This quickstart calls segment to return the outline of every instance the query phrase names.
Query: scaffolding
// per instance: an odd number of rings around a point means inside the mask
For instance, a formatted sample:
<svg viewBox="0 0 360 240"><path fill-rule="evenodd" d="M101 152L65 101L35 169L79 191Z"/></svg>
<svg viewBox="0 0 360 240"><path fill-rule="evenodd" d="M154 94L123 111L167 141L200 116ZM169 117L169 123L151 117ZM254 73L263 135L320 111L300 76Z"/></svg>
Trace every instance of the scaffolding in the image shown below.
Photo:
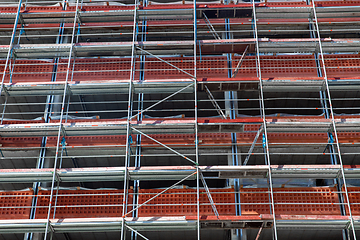
<svg viewBox="0 0 360 240"><path fill-rule="evenodd" d="M37 0L19 0L0 3L0 75L1 79L0 166L0 236L4 239L44 240L99 239L240 239L332 239L355 240L360 231L360 168L357 158L360 153L360 0L294 0L179 2L165 1Z"/></svg>

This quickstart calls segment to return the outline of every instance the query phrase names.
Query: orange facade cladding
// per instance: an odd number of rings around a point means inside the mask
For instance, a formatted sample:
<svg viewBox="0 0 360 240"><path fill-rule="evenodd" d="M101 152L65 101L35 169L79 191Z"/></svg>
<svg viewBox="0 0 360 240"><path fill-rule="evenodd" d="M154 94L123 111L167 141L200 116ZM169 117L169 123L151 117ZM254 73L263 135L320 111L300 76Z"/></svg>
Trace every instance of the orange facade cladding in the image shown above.
<svg viewBox="0 0 360 240"><path fill-rule="evenodd" d="M59 190L57 199L53 197L52 208L50 218L53 218L54 206L56 204L56 213L55 218L80 218L117 217L122 216L123 190ZM275 208L275 213L279 215L341 215L340 211L339 196L335 187L303 187L301 188L273 188ZM197 214L196 197L196 189L170 189L139 208L138 217L161 216L193 216ZM34 195L32 190L16 191L0 192L0 219L26 219L30 218L31 203ZM253 215L270 214L270 194L268 188L240 188L241 215ZM235 216L235 194L234 189L210 189L211 195L220 216ZM50 194L50 190L39 190L36 212L36 219L47 219ZM351 205L352 215L360 216L360 187L348 187L349 197ZM205 190L200 189L200 215L213 217L214 213ZM138 197L140 205L164 190L163 189L140 189ZM132 205L133 191L129 189L128 204ZM341 191L345 200L345 208L348 214L346 203L345 188ZM133 209L129 205L127 211Z"/></svg>
<svg viewBox="0 0 360 240"><path fill-rule="evenodd" d="M167 145L174 147L179 146L177 147L186 146L195 146L195 134L152 134L151 137ZM199 146L231 146L231 133L199 133L198 136L199 142ZM148 138L143 138L141 141L141 146L144 147L156 147L156 146L160 147L160 145Z"/></svg>
<svg viewBox="0 0 360 240"><path fill-rule="evenodd" d="M40 147L42 139L42 137L0 137L0 143L3 149L3 150L7 148L21 148L32 147L30 148L36 147Z"/></svg>
<svg viewBox="0 0 360 240"><path fill-rule="evenodd" d="M312 0L315 1L315 6L318 7L329 7L334 6L332 7L341 6L359 6L360 2L359 0L338 0L324 1ZM312 6L312 1L310 1L310 5L307 4L306 1L302 1L294 2L296 1L290 2L277 2L265 1L265 3L260 3L259 6L274 7L307 7Z"/></svg>
<svg viewBox="0 0 360 240"><path fill-rule="evenodd" d="M54 65L53 61L31 60L11 60L9 67L14 66L12 70L13 72L11 77L12 83L23 82L51 82L52 74ZM5 64L7 60L0 60L0 78L2 78ZM8 67L5 77L4 83L10 83L10 72Z"/></svg>
<svg viewBox="0 0 360 240"><path fill-rule="evenodd" d="M145 79L167 79L188 78L192 78L189 75L171 66L170 65L155 58L147 58L145 65ZM217 77L228 78L228 72L227 61L226 57L197 57L197 77L200 78L211 76L213 77ZM190 57L170 57L164 57L163 60L167 61L173 65L193 75L194 73L193 67L194 65L194 58Z"/></svg>
<svg viewBox="0 0 360 240"><path fill-rule="evenodd" d="M275 80L280 79L297 81L306 78L317 80L322 80L317 75L317 66L313 55L280 55L276 56L260 56L262 71L262 76L264 80ZM97 59L76 59L74 70L72 61L69 69L70 71L68 81L86 81L121 80L126 80L130 79L130 70L131 62L130 58L99 58ZM256 58L253 56L247 56L244 60L235 79L228 78L228 69L226 57L204 57L197 59L197 76L200 80L209 76L220 81L227 81L242 80L257 81L256 66ZM52 61L28 60L16 60L12 76L12 83L43 82L51 82L52 73L54 64ZM341 54L337 55L324 55L328 77L337 79L339 78L358 77L360 70L359 66L360 62L359 54ZM155 58L147 58L144 71L145 80L162 79L160 80L181 79L189 79L191 76ZM164 60L193 75L193 58L189 57L163 57ZM57 81L62 82L66 80L67 66L67 59L61 59L58 64L58 68L56 77ZM139 59L136 59L135 66L135 79L139 79L139 71L136 71L140 65ZM232 68L235 69L241 56L233 56ZM5 60L0 60L0 75L3 75L3 67L5 64ZM5 83L8 83L10 79L10 74L6 74Z"/></svg>
<svg viewBox="0 0 360 240"><path fill-rule="evenodd" d="M197 199L196 189L171 189L160 195L143 206L139 208L138 217L162 216L190 216L198 214L197 213L196 197ZM234 189L210 189L211 195L219 215L235 215L235 198ZM199 201L200 203L200 215L214 215L214 213L207 194L205 190L201 188ZM143 203L157 194L163 191L163 189L141 189L139 192L139 204Z"/></svg>
<svg viewBox="0 0 360 240"><path fill-rule="evenodd" d="M55 214L55 218L67 218L110 217L117 217L122 216L123 202L123 190L59 190L57 197L53 196L50 218L53 218L54 209L56 208ZM46 191L40 190L38 196L36 214L36 219L46 219L48 214L48 209L51 191ZM131 204L133 198L131 194L133 190L129 190L128 203ZM127 212L131 210L131 206L128 206Z"/></svg>
<svg viewBox="0 0 360 240"><path fill-rule="evenodd" d="M6 119L2 121L3 125L10 124L32 124L42 123L46 122L42 119L43 120L8 120Z"/></svg>
<svg viewBox="0 0 360 240"><path fill-rule="evenodd" d="M0 219L28 219L30 215L32 199L33 191L31 190L27 190L25 191L16 191L0 192Z"/></svg>
<svg viewBox="0 0 360 240"><path fill-rule="evenodd" d="M360 1L358 0L347 0L323 1L316 1L314 0L317 7L321 7L342 6L358 6L360 3Z"/></svg>
<svg viewBox="0 0 360 240"><path fill-rule="evenodd" d="M263 78L278 78L285 77L289 78L294 77L318 77L317 72L317 68L315 59L313 55L280 55L278 56L260 56L261 72ZM242 77L257 77L256 56L247 56L244 60L239 69L238 75ZM232 64L232 68L235 69L241 57L237 56L233 58Z"/></svg>
<svg viewBox="0 0 360 240"><path fill-rule="evenodd" d="M358 78L360 73L360 54L340 54L332 55L328 54L330 55L324 55L324 59L326 68L326 71L328 78L334 78L336 79L347 78L351 77ZM321 65L322 67L322 63L321 61Z"/></svg>
<svg viewBox="0 0 360 240"><path fill-rule="evenodd" d="M125 147L126 141L126 137L122 135L108 135L104 136L66 136L66 147L91 146L121 146ZM268 141L270 144L277 143L275 144L285 143L295 144L318 143L327 143L329 139L327 133L268 133ZM195 134L150 134L148 135L164 144L172 147L189 146L195 146ZM0 137L0 142L3 148L15 148L40 147L42 139L41 137ZM217 146L221 147L226 146L231 146L231 133L199 133L199 146ZM338 132L339 143L348 144L360 143L360 132ZM237 133L237 144L244 145L250 145L253 143L256 132L260 127L256 127L252 132ZM148 138L143 138L141 141L141 147L161 147L159 144ZM48 137L47 144L48 147L56 147L57 141L56 137ZM133 135L133 141L132 145L136 145L136 139ZM263 138L259 137L256 143L261 143Z"/></svg>
<svg viewBox="0 0 360 240"><path fill-rule="evenodd" d="M70 147L81 146L114 146L121 147L121 146L125 147L126 141L126 136L122 135L106 135L102 136L69 136L65 138L66 140L66 146ZM57 142L57 138L55 137L48 137L47 146L52 147L56 147Z"/></svg>
<svg viewBox="0 0 360 240"><path fill-rule="evenodd" d="M347 187L348 194L351 210L352 215L360 215L360 187ZM346 203L348 202L346 197L345 194L345 188L342 188L342 191L344 195L344 202ZM346 205L345 208L348 215L349 213L348 208Z"/></svg>
<svg viewBox="0 0 360 240"><path fill-rule="evenodd" d="M70 71L68 81L81 81L104 80L130 80L131 58L106 58L100 59L77 59L75 62L75 67L73 62L71 62L70 67ZM60 59L57 72L57 81L65 81L66 77L68 60L66 59ZM135 69L139 69L140 64L139 59L135 59L136 63ZM139 79L139 72L135 72L135 79Z"/></svg>
<svg viewBox="0 0 360 240"><path fill-rule="evenodd" d="M336 192L336 188L328 187L304 187L300 188L273 188L274 195L275 211L276 214L296 215L340 215L340 209L338 195ZM240 192L241 211L242 215L249 215L270 214L270 205L271 201L269 188L242 188Z"/></svg>

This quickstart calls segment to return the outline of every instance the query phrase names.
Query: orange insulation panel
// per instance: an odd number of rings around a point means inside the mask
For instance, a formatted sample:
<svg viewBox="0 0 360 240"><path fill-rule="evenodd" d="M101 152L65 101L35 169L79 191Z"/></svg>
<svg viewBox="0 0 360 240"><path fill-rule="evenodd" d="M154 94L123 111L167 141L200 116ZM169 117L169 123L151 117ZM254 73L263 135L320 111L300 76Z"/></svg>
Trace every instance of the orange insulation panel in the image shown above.
<svg viewBox="0 0 360 240"><path fill-rule="evenodd" d="M55 218L86 218L109 217L118 217L122 216L123 194L123 190L59 190L57 200L54 195L52 202L53 208L52 206L50 217L51 219L53 217L55 201L56 201L56 213ZM36 219L42 219L47 218L50 195L50 191L39 191L37 205L40 207L36 209ZM128 203L132 204L132 195L128 194ZM131 207L129 206L127 210L130 211ZM133 192L129 190L130 193Z"/></svg>
<svg viewBox="0 0 360 240"><path fill-rule="evenodd" d="M0 192L0 218L1 220L8 219L28 219L30 216L31 207L33 191L32 190L28 190L26 191L16 191Z"/></svg>
<svg viewBox="0 0 360 240"><path fill-rule="evenodd" d="M339 202L338 195L336 192L336 188L324 187L304 187L302 188L273 188L274 195L275 211L276 214L296 215L340 215L340 211ZM271 200L269 192L271 191L266 188L242 188L240 192L241 209L242 215L263 214L270 214L270 206Z"/></svg>
<svg viewBox="0 0 360 240"><path fill-rule="evenodd" d="M196 197L196 189L171 189L151 201L145 205L139 208L138 217L162 216L191 216L197 214ZM210 189L211 195L215 204L219 215L235 215L235 198L234 189ZM208 204L206 205L200 205L200 215L215 215L205 190L201 189L200 192L200 204ZM143 203L163 190L164 189L140 189L139 204ZM216 205L220 203L229 203L225 205Z"/></svg>

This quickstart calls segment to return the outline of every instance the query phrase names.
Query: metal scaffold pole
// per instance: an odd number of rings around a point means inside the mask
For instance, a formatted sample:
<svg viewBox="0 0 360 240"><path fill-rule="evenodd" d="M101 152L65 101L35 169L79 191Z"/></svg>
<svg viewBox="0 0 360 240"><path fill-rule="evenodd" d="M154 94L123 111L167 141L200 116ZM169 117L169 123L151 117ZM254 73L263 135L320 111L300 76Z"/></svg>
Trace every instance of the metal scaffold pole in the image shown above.
<svg viewBox="0 0 360 240"><path fill-rule="evenodd" d="M138 8L138 4L137 0L135 0L134 4L134 8L133 31L132 39L131 54L131 61L129 81L129 90L128 95L127 114L126 131L125 162L125 166L123 196L122 217L120 237L121 237L121 240L126 240L126 227L125 217L127 212L128 188L128 183L129 179L128 172L128 168L130 163L131 153L130 146L132 139L131 134L131 130L130 121L132 116L133 98L133 83L135 75L136 48L135 43L137 36L137 22L138 18L137 14Z"/></svg>
<svg viewBox="0 0 360 240"><path fill-rule="evenodd" d="M135 167L138 168L141 166L141 157L142 145L141 147L142 138L141 134L137 134L136 137L136 150L135 163ZM132 208L133 210L137 208L139 204L139 199L140 181L138 180L134 181L134 185L133 206ZM138 96L138 107L137 120L140 121L143 119L144 115L142 112L144 109L144 93L139 93ZM140 59L140 75L139 80L144 82L146 56L141 54ZM146 41L146 34L143 33L147 30L146 22L148 22L144 20L142 21L141 32L141 41ZM138 233L133 231L132 230L131 239L132 240L137 240L138 238ZM136 217L137 217L138 213L136 209L131 216ZM147 1L143 1L142 7L147 6Z"/></svg>
<svg viewBox="0 0 360 240"><path fill-rule="evenodd" d="M194 38L193 47L194 47L193 51L194 59L193 57L194 63L194 78L193 80L195 84L194 85L194 110L195 120L194 124L195 130L195 152L196 172L196 192L197 214L197 239L200 240L200 232L201 228L200 221L200 179L199 158L199 148L198 144L199 140L198 131L198 102L197 87L198 89L197 82L197 11L196 0L194 0L193 5L193 24Z"/></svg>
<svg viewBox="0 0 360 240"><path fill-rule="evenodd" d="M49 164L50 160L46 160L46 147L48 138L44 135L41 142L41 147L38 159L37 158L36 168L39 169L45 168ZM46 186L47 183L37 182L33 182L34 196L32 200L32 207L30 215L30 219L35 219L38 199L38 193L42 186ZM52 115L53 115L54 103L55 95L48 95L46 99L46 103L44 113L44 119L46 123L49 123ZM62 21L59 25L58 34L56 38L56 43L62 43L64 39L63 40L64 30L64 24ZM54 82L56 81L57 69L59 61L59 57L54 60L54 65L52 71L51 81ZM24 236L24 240L31 240L35 238L33 233L26 233ZM62 10L66 10L67 6L66 4L66 0L62 0ZM18 44L20 42L21 33L19 34ZM60 158L62 161L62 153ZM68 114L68 109L67 112ZM59 186L59 181L58 184ZM54 213L55 215L55 210Z"/></svg>
<svg viewBox="0 0 360 240"><path fill-rule="evenodd" d="M60 142L61 135L65 136L65 134L63 128L63 118L66 99L66 96L68 91L68 87L67 85L69 80L71 61L72 55L75 59L76 56L73 56L73 52L74 40L76 25L78 18L78 12L79 0L77 0L74 12L74 18L73 22L71 40L68 60L67 65L66 75L63 93L63 95L60 113L59 122L59 127L57 135L57 139L55 155L54 162L53 174L51 184L49 203L47 217L46 227L45 231L44 240L48 240L47 239L48 232L51 228L49 222L50 224L50 219L51 211L53 204L54 188L55 180L57 180L56 171L59 158ZM51 237L53 233L51 229L51 232Z"/></svg>
<svg viewBox="0 0 360 240"><path fill-rule="evenodd" d="M6 72L9 67L9 71L11 70L9 66L9 61L10 63L13 53L13 48L15 37L16 32L20 16L21 7L22 3L22 0L19 0L17 10L17 12L13 28L9 45L8 49L5 63L4 68L2 75L2 78L0 90L0 94L2 94L4 87L4 82L7 74L6 73ZM6 91L5 94L7 94Z"/></svg>
<svg viewBox="0 0 360 240"><path fill-rule="evenodd" d="M317 39L318 39L319 49L321 56L322 69L324 76L326 88L326 91L328 98L330 112L331 124L334 132L336 148L337 148L337 155L339 160L341 173L341 177L343 180L343 185L345 193L346 203L350 220L350 224L351 230L353 234L353 239L356 240L356 234L350 201L348 190L348 186L347 186L342 157L339 141L337 127L335 122L335 118L332 101L330 92L329 83L324 55L321 36L320 32L315 3L315 1L312 1L312 10L313 10L316 27Z"/></svg>
<svg viewBox="0 0 360 240"><path fill-rule="evenodd" d="M256 42L256 53L257 71L259 80L260 100L261 115L263 124L263 145L265 145L265 152L266 150L265 157L266 163L268 167L268 178L270 190L270 207L273 220L273 235L275 240L279 239L278 238L277 231L276 217L274 199L273 185L271 165L270 158L269 146L268 142L267 125L266 120L265 105L263 89L262 74L260 57L260 53L258 33L255 1L253 0L252 3L254 30Z"/></svg>

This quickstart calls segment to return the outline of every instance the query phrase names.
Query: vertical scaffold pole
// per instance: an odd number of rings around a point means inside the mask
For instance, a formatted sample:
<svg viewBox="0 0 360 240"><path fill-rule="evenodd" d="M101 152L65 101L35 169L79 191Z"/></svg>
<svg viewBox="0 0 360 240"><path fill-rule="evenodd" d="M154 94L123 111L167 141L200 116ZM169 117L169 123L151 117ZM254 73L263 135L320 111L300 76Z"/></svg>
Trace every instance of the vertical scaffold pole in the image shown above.
<svg viewBox="0 0 360 240"><path fill-rule="evenodd" d="M194 40L193 45L194 49L194 79L195 83L194 90L194 108L195 121L194 125L195 129L195 160L197 165L196 168L196 178L197 184L196 182L197 190L196 196L197 200L196 202L197 204L197 239L200 240L200 186L199 157L198 140L199 142L198 135L198 116L197 95L197 78L196 80L197 74L197 21L196 4L196 0L194 0L193 5L193 18L194 18L193 22Z"/></svg>
<svg viewBox="0 0 360 240"><path fill-rule="evenodd" d="M48 210L46 227L45 231L44 240L48 239L47 238L47 234L49 229L49 221L52 205L52 200L54 193L54 186L56 175L57 162L58 160L59 154L60 140L62 129L62 122L64 113L64 109L65 105L66 95L68 87L67 88L69 78L71 59L73 51L74 38L77 20L79 18L77 17L78 13L79 0L77 0L76 3L76 9L75 7L73 26L71 41L68 60L67 67L66 75L63 93L63 97L61 107L59 122L59 128L57 136L56 152L55 155L53 173L51 184L51 188L49 204Z"/></svg>
<svg viewBox="0 0 360 240"><path fill-rule="evenodd" d="M322 69L324 74L324 78L326 86L326 90L328 97L331 119L333 129L334 133L336 147L338 151L337 153L341 170L341 175L342 175L345 194L347 205L349 212L350 224L352 229L354 240L356 240L356 234L354 226L354 222L353 218L349 199L347 186L345 176L343 164L341 153L336 126L335 121L333 108L332 104L332 100L330 94L329 84L327 74L325 63L323 50L322 46L322 42L320 36L319 26L317 16L315 4L315 1L312 1L312 8L313 10L316 27L317 37L318 37L319 49L321 56Z"/></svg>
<svg viewBox="0 0 360 240"><path fill-rule="evenodd" d="M125 240L126 236L125 225L125 217L127 210L128 185L128 167L130 160L130 122L132 115L133 83L132 84L135 74L135 45L137 30L137 11L138 7L137 0L134 0L134 9L133 30L131 56L131 63L129 80L128 103L127 120L126 139L126 143L125 164L124 162L125 168L124 178L123 199L122 221L121 226L121 240Z"/></svg>
<svg viewBox="0 0 360 240"><path fill-rule="evenodd" d="M20 12L21 8L22 0L19 0L18 9L17 8L17 13L14 24L12 33L8 51L6 59L3 73L2 78L0 90L0 94L2 94L5 79L6 75L6 71L8 67L10 59L12 55L13 51L13 45L17 28L18 23L20 16Z"/></svg>
<svg viewBox="0 0 360 240"><path fill-rule="evenodd" d="M261 70L260 57L259 43L258 38L257 22L256 13L256 7L255 2L256 1L252 0L253 15L254 25L254 29L256 44L255 42L256 48L256 53L257 69L259 80L260 95L261 113L263 124L264 133L265 141L266 159L267 157L268 172L270 191L270 195L271 207L273 219L273 234L275 240L278 240L277 233L276 221L275 212L274 199L273 188L271 170L271 166L269 150L268 139L267 134L266 119L264 102L264 98L262 80Z"/></svg>
<svg viewBox="0 0 360 240"><path fill-rule="evenodd" d="M142 148L141 144L142 142L142 138L141 134L137 134L136 139L136 148L135 167L137 168L141 166L141 154ZM133 197L133 205L132 209L136 209L138 205L139 201L139 188L140 180L135 180L133 186L134 186ZM141 54L140 59L140 70L139 79L141 83L144 79L145 71L145 66L146 56ZM144 97L144 93L138 93L138 113L141 113L144 109L144 103L143 105ZM146 41L146 39L147 21L143 20L142 19L141 36L141 40L142 42ZM132 232L131 236L131 240L137 240L138 236L137 232ZM140 121L143 119L143 114L139 114L137 117L137 120ZM132 215L133 217L137 217L138 215L138 210L134 211ZM146 6L147 5L146 1L144 1L142 6Z"/></svg>

